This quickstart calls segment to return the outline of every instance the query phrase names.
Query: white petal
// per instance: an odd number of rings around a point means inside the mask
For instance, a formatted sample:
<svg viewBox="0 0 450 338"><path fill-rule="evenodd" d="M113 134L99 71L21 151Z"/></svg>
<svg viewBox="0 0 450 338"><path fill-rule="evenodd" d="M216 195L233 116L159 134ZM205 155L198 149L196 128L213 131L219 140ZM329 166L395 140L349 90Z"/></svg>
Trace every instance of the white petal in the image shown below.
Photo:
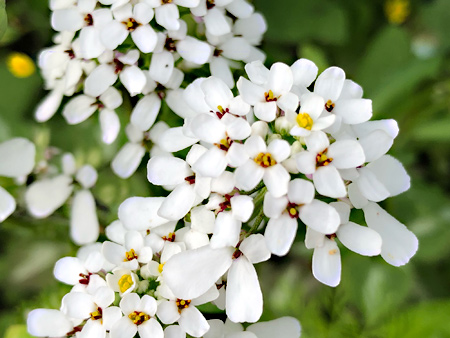
<svg viewBox="0 0 450 338"><path fill-rule="evenodd" d="M91 116L99 107L95 104L96 99L85 95L79 95L70 100L66 105L62 113L64 117L69 124L77 124L82 122Z"/></svg>
<svg viewBox="0 0 450 338"><path fill-rule="evenodd" d="M147 167L147 177L150 183L157 185L177 185L185 182L185 178L193 174L189 167L187 163L183 160L175 157L163 156L153 156L149 161Z"/></svg>
<svg viewBox="0 0 450 338"><path fill-rule="evenodd" d="M117 108L122 105L123 101L121 92L115 88L114 87L110 87L100 96L100 100L105 106L107 108L112 110Z"/></svg>
<svg viewBox="0 0 450 338"><path fill-rule="evenodd" d="M12 214L16 208L16 203L14 199L5 189L0 186L0 223L2 222Z"/></svg>
<svg viewBox="0 0 450 338"><path fill-rule="evenodd" d="M360 209L364 207L368 202L367 198L363 196L357 184L355 183L351 183L348 187L348 196L350 201L355 208Z"/></svg>
<svg viewBox="0 0 450 338"><path fill-rule="evenodd" d="M258 85L262 85L267 82L267 81L269 77L269 69L267 69L261 61L255 61L245 65L245 70L251 82Z"/></svg>
<svg viewBox="0 0 450 338"><path fill-rule="evenodd" d="M263 308L263 302L262 295L257 275L254 267L245 256L241 256L233 262L228 273L228 280L226 294L226 313L230 320L234 322L256 322L261 316Z"/></svg>
<svg viewBox="0 0 450 338"><path fill-rule="evenodd" d="M333 158L332 165L339 169L344 169L353 168L363 164L365 161L364 151L358 142L353 140L343 140L341 141L337 141L330 146L327 153L328 157Z"/></svg>
<svg viewBox="0 0 450 338"><path fill-rule="evenodd" d="M248 191L256 187L261 180L265 174L265 170L261 167L256 164L253 160L248 160L245 164L237 168L234 173L235 173L236 187L242 190ZM287 191L287 186L286 189Z"/></svg>
<svg viewBox="0 0 450 338"><path fill-rule="evenodd" d="M162 26L168 30L174 30L174 31L178 30L180 26L179 21L179 14L178 7L174 4L169 3L155 9L155 18L158 24Z"/></svg>
<svg viewBox="0 0 450 338"><path fill-rule="evenodd" d="M215 146L213 146L198 159L194 164L192 168L197 173L201 175L206 177L217 178L223 173L227 166L226 152L222 150Z"/></svg>
<svg viewBox="0 0 450 338"><path fill-rule="evenodd" d="M176 187L165 199L158 211L159 216L169 220L178 220L182 218L187 214L194 204L195 199L196 195L193 188L188 184L183 184Z"/></svg>
<svg viewBox="0 0 450 338"><path fill-rule="evenodd" d="M193 299L205 293L229 268L232 263L233 248L211 249L208 245L197 249L182 252L174 256L166 262L163 272L163 276L168 285L175 295L182 299Z"/></svg>
<svg viewBox="0 0 450 338"><path fill-rule="evenodd" d="M126 143L119 151L116 155L111 163L111 167L115 174L122 178L127 178L131 176L137 169L142 160L142 159L145 154L145 148L139 144L131 143Z"/></svg>
<svg viewBox="0 0 450 338"><path fill-rule="evenodd" d="M212 35L219 36L230 33L231 29L229 24L225 17L223 12L221 12L217 7L213 7L215 8L210 9L204 17L204 20L207 31Z"/></svg>
<svg viewBox="0 0 450 338"><path fill-rule="evenodd" d="M301 151L295 155L295 159L297 167L297 168L301 173L308 174L312 174L315 172L316 168L316 154L310 151Z"/></svg>
<svg viewBox="0 0 450 338"><path fill-rule="evenodd" d="M390 196L394 196L404 192L410 188L410 178L403 166L398 160L389 155L385 155L380 158L376 161L371 163L367 166L373 172L377 178L386 188L389 192Z"/></svg>
<svg viewBox="0 0 450 338"><path fill-rule="evenodd" d="M120 130L120 122L119 118L115 112L115 111L107 109L102 109L99 115L99 119L102 132L102 141L107 144L114 142L117 137Z"/></svg>
<svg viewBox="0 0 450 338"><path fill-rule="evenodd" d="M57 209L62 206L71 194L73 189L71 178L64 175L61 175L54 178L37 181L29 186L25 194L25 200L29 211L35 218L44 218L52 214Z"/></svg>
<svg viewBox="0 0 450 338"><path fill-rule="evenodd" d="M126 316L124 317L123 317L118 321L116 323L111 329L110 334L110 338L130 338L134 337L137 332L137 326Z"/></svg>
<svg viewBox="0 0 450 338"><path fill-rule="evenodd" d="M149 73L152 79L160 83L164 83L168 82L173 71L174 67L174 59L173 54L167 51L163 51L160 53L154 53L151 60L149 71ZM166 6L161 6L164 7Z"/></svg>
<svg viewBox="0 0 450 338"><path fill-rule="evenodd" d="M176 47L178 52L181 56L181 57L187 61L189 61L199 65L204 64L208 61L212 52L212 48L208 43L201 41L189 36L186 37L186 38L178 42Z"/></svg>
<svg viewBox="0 0 450 338"><path fill-rule="evenodd" d="M50 119L56 112L61 103L63 96L63 94L60 89L56 88L47 95L39 104L34 114L35 117L38 122L44 122Z"/></svg>
<svg viewBox="0 0 450 338"><path fill-rule="evenodd" d="M141 51L144 53L148 53L152 52L155 48L157 41L157 34L150 25L146 24L138 27L131 34L131 36L133 41L139 49Z"/></svg>
<svg viewBox="0 0 450 338"><path fill-rule="evenodd" d="M101 31L100 36L102 42L107 49L111 50L115 50L118 46L124 42L127 37L129 33L124 25L120 21L113 20L103 27Z"/></svg>
<svg viewBox="0 0 450 338"><path fill-rule="evenodd" d="M164 200L162 197L150 197L146 198L142 197L132 197L125 200L119 207L118 215L125 228L132 230L145 230L153 228L168 222L167 220L162 218L157 215L157 212Z"/></svg>
<svg viewBox="0 0 450 338"><path fill-rule="evenodd" d="M317 192L325 196L336 198L345 197L347 194L345 186L343 181L337 169L331 165L319 167L313 175L313 179Z"/></svg>
<svg viewBox="0 0 450 338"><path fill-rule="evenodd" d="M256 264L265 261L269 259L271 254L267 246L264 236L261 234L253 234L243 240L239 247L239 249L252 264Z"/></svg>
<svg viewBox="0 0 450 338"><path fill-rule="evenodd" d="M53 29L57 31L61 31L75 32L82 28L83 22L83 17L77 8L64 8L66 9L57 10L52 13L51 22Z"/></svg>
<svg viewBox="0 0 450 338"><path fill-rule="evenodd" d="M351 99L345 100L339 100L334 109L333 108L333 113L342 117L343 122L347 124L357 124L365 122L369 120L372 116L372 101L367 99Z"/></svg>
<svg viewBox="0 0 450 338"><path fill-rule="evenodd" d="M240 37L234 37L225 41L225 43L221 44L219 48L223 51L222 55L228 59L237 60L244 60L250 53L250 46L248 42L244 38Z"/></svg>
<svg viewBox="0 0 450 338"><path fill-rule="evenodd" d="M79 259L75 257L64 257L57 261L54 268L54 274L55 278L62 282L71 285L77 285L81 277L80 278L80 273L86 274L87 272L83 265Z"/></svg>
<svg viewBox="0 0 450 338"><path fill-rule="evenodd" d="M255 333L258 338L271 338L279 336L285 338L299 338L301 333L301 328L300 324L298 320L292 317L282 317L277 319L266 322L261 322L251 325L247 329L247 331Z"/></svg>
<svg viewBox="0 0 450 338"><path fill-rule="evenodd" d="M89 26L83 28L80 32L79 40L80 44L80 48L81 56L85 59L93 59L98 57L105 51L105 47L101 40L100 34L100 30L95 28L94 26Z"/></svg>
<svg viewBox="0 0 450 338"><path fill-rule="evenodd" d="M417 237L402 224L375 203L370 203L363 208L366 221L368 226L380 234L382 241L381 255L385 261L394 266L400 266L405 265L416 252L418 248L418 242Z"/></svg>
<svg viewBox="0 0 450 338"><path fill-rule="evenodd" d="M259 119L263 121L270 122L274 120L275 120L277 111L277 104L274 100L270 102L256 102L254 105L254 110L255 116ZM242 95L245 97L243 93Z"/></svg>
<svg viewBox="0 0 450 338"><path fill-rule="evenodd" d="M231 247L235 247L239 241L239 237L241 228L241 222L233 218L233 217L231 212L222 212L217 215L215 224L214 229L213 235L211 239L211 248L217 249L218 248Z"/></svg>
<svg viewBox="0 0 450 338"><path fill-rule="evenodd" d="M160 323L154 318L150 318L149 320L138 326L138 330L140 337L145 338L164 338L164 332Z"/></svg>
<svg viewBox="0 0 450 338"><path fill-rule="evenodd" d="M365 157L366 162L371 162L376 160L385 154L391 147L393 143L393 138L386 133L385 131L381 130L375 130L369 134L364 136L359 139L359 143L360 143L364 151Z"/></svg>
<svg viewBox="0 0 450 338"><path fill-rule="evenodd" d="M323 234L333 234L337 229L340 223L340 218L338 212L333 207L322 201L314 199L310 204L307 204L301 207L299 216L302 221L308 226L317 231Z"/></svg>
<svg viewBox="0 0 450 338"><path fill-rule="evenodd" d="M201 83L201 88L204 93L206 102L212 109L216 109L219 105L225 108L227 107L229 102L233 97L233 95L231 91L228 87L220 78L210 77Z"/></svg>
<svg viewBox="0 0 450 338"><path fill-rule="evenodd" d="M292 218L286 213L282 215L278 218L273 218L269 219L264 235L267 245L268 249L274 254L278 256L283 256L287 254L291 247L296 235L298 225L297 220Z"/></svg>
<svg viewBox="0 0 450 338"><path fill-rule="evenodd" d="M390 193L383 184L379 181L375 175L369 168L365 167L366 168L362 168L358 171L360 175L357 180L356 183L362 195L369 200L376 202L380 202L389 197Z"/></svg>
<svg viewBox="0 0 450 338"><path fill-rule="evenodd" d="M64 313L69 317L79 319L85 319L89 317L92 312L96 310L96 308L93 301L93 297L89 294L81 292L70 292L63 297L61 304L61 308Z"/></svg>
<svg viewBox="0 0 450 338"><path fill-rule="evenodd" d="M294 80L294 84L299 86L308 87L314 81L316 77L318 72L318 67L311 61L303 58L298 60L292 64L291 69L293 74Z"/></svg>
<svg viewBox="0 0 450 338"><path fill-rule="evenodd" d="M165 324L171 324L175 322L180 318L180 314L178 312L178 308L176 305L175 301L169 301L163 300L162 302L158 304L157 313L158 318Z"/></svg>
<svg viewBox="0 0 450 338"><path fill-rule="evenodd" d="M149 4L140 2L134 5L133 10L133 18L139 23L143 25L145 25L149 23L153 17L154 13L152 8Z"/></svg>
<svg viewBox="0 0 450 338"><path fill-rule="evenodd" d="M27 322L27 329L30 334L34 336L41 337L60 337L64 336L74 328L70 320L61 312L57 310L47 309L36 309L31 311L28 315Z"/></svg>
<svg viewBox="0 0 450 338"><path fill-rule="evenodd" d="M253 199L249 196L245 195L235 195L230 200L233 217L238 220L242 222L247 222L252 214L254 209Z"/></svg>
<svg viewBox="0 0 450 338"><path fill-rule="evenodd" d="M34 167L36 150L34 144L25 138L14 138L0 144L0 176L12 177L16 178L30 174Z"/></svg>
<svg viewBox="0 0 450 338"><path fill-rule="evenodd" d="M344 82L345 78L345 74L343 70L337 67L330 67L320 74L316 81L314 91L316 93L323 97L325 101L329 100L333 101L333 102L337 100L341 92Z"/></svg>
<svg viewBox="0 0 450 338"><path fill-rule="evenodd" d="M161 101L158 96L154 93L147 95L140 99L134 108L132 112L130 120L137 128L143 131L148 131L155 121L158 115L159 111L161 107Z"/></svg>
<svg viewBox="0 0 450 338"><path fill-rule="evenodd" d="M181 313L180 319L178 320L179 324L183 330L190 335L194 337L200 337L204 335L208 331L210 327L208 323L203 315L197 308L193 306L189 306L188 308L184 309Z"/></svg>
<svg viewBox="0 0 450 338"><path fill-rule="evenodd" d="M293 82L293 75L290 67L283 63L277 62L272 65L270 69L267 85L272 90L274 94L278 95L282 93L287 92L291 89Z"/></svg>
<svg viewBox="0 0 450 338"><path fill-rule="evenodd" d="M272 218L278 218L287 207L287 206L289 202L286 196L279 197L277 198L273 196L270 192L267 192L264 197L264 202L263 207L264 213L267 217Z"/></svg>
<svg viewBox="0 0 450 338"><path fill-rule="evenodd" d="M206 209L207 208L203 206L199 206L191 209L191 228L196 230L207 234L212 233L214 229L215 217L214 212L210 210Z"/></svg>
<svg viewBox="0 0 450 338"><path fill-rule="evenodd" d="M135 66L128 66L121 71L119 75L120 80L131 96L134 96L138 94L142 93L143 89L145 86L147 80L145 75L139 67Z"/></svg>
<svg viewBox="0 0 450 338"><path fill-rule="evenodd" d="M104 93L107 89L115 83L117 79L117 74L115 74L114 69L111 65L105 64L101 64L90 73L86 79L84 85L84 93L92 97L97 97Z"/></svg>
<svg viewBox="0 0 450 338"><path fill-rule="evenodd" d="M370 256L375 256L381 253L382 240L380 235L374 230L370 228L362 226L352 222L350 222L341 225L336 233L340 241L344 245L349 249L361 255Z"/></svg>
<svg viewBox="0 0 450 338"><path fill-rule="evenodd" d="M98 239L99 233L99 223L96 212L96 206L94 198L89 190L81 190L75 194L72 203L70 226L70 234L73 241L78 245L83 245L94 242Z"/></svg>
<svg viewBox="0 0 450 338"><path fill-rule="evenodd" d="M295 179L289 182L288 194L288 198L290 202L297 204L306 204L311 203L315 195L314 185L309 181L302 179Z"/></svg>
<svg viewBox="0 0 450 338"><path fill-rule="evenodd" d="M192 138L184 135L183 131L183 127L177 127L175 128L171 128L162 133L159 138L159 144L162 149L168 152L176 152L186 148L198 142L198 139Z"/></svg>
<svg viewBox="0 0 450 338"><path fill-rule="evenodd" d="M79 169L76 175L76 178L77 182L81 184L83 188L87 189L92 188L95 184L97 180L98 176L97 171L90 165L85 165Z"/></svg>
<svg viewBox="0 0 450 338"><path fill-rule="evenodd" d="M211 75L218 78L225 82L228 88L233 88L235 83L234 82L233 74L232 73L229 66L229 62L226 59L222 57L214 57L209 61L210 71Z"/></svg>
<svg viewBox="0 0 450 338"><path fill-rule="evenodd" d="M275 197L280 197L288 193L288 186L290 179L290 175L282 164L278 164L265 169L264 172L263 180L269 192Z"/></svg>
<svg viewBox="0 0 450 338"><path fill-rule="evenodd" d="M340 283L341 271L341 265L340 252L338 247L335 241L330 240L326 238L322 247L315 248L312 261L312 268L313 274L316 279L322 283L332 287L336 287Z"/></svg>
<svg viewBox="0 0 450 338"><path fill-rule="evenodd" d="M306 228L305 243L305 247L308 249L314 249L314 248L323 246L325 238L326 238L324 234L312 229L312 228L308 227Z"/></svg>

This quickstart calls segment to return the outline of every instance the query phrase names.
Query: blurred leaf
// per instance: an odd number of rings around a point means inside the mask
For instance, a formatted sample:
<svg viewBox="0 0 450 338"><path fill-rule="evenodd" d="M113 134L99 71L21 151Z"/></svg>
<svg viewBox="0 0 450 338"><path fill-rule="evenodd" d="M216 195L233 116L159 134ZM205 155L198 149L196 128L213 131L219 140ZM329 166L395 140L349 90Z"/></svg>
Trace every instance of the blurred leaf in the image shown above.
<svg viewBox="0 0 450 338"><path fill-rule="evenodd" d="M348 28L345 11L335 2L330 0L318 0L314 1L302 0L286 0L279 5L267 0L255 0L255 7L265 15L269 28L266 34L266 39L281 42L291 42L296 45L304 40L313 40L334 45L344 44L348 37Z"/></svg>
<svg viewBox="0 0 450 338"><path fill-rule="evenodd" d="M4 338L31 338L32 336L28 334L27 330L26 325L11 325L7 330L5 336L4 334Z"/></svg>
<svg viewBox="0 0 450 338"><path fill-rule="evenodd" d="M5 0L0 0L0 39L1 39L5 32L7 27L7 16L5 8Z"/></svg>
<svg viewBox="0 0 450 338"><path fill-rule="evenodd" d="M388 338L408 337L409 338L422 338L424 337L431 338L450 337L450 323L449 319L450 307L450 301L446 301L436 301L420 304L406 311L391 317L388 323L380 327L377 331L377 337Z"/></svg>
<svg viewBox="0 0 450 338"><path fill-rule="evenodd" d="M412 134L413 138L419 141L430 142L450 142L450 118L440 120L436 121L432 121L425 123L419 124L413 129Z"/></svg>
<svg viewBox="0 0 450 338"><path fill-rule="evenodd" d="M440 42L445 47L450 47L450 34L448 33L450 30L450 20L448 19L448 15L450 12L450 1L446 0L435 0L437 1L430 2L425 6L421 7L420 16L421 20L428 30L431 30L438 38Z"/></svg>
<svg viewBox="0 0 450 338"><path fill-rule="evenodd" d="M410 270L404 268L402 269L386 265L376 265L371 268L362 287L365 317L368 325L374 325L384 318L391 316L404 301L408 294L411 286L411 278L406 272Z"/></svg>

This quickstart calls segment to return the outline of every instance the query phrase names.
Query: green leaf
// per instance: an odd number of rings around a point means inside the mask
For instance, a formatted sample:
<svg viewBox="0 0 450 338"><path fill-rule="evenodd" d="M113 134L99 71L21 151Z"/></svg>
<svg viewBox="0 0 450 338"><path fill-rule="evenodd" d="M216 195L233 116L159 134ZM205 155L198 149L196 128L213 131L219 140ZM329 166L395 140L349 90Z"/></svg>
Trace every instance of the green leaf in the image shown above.
<svg viewBox="0 0 450 338"><path fill-rule="evenodd" d="M7 27L7 16L5 8L5 0L0 0L0 39L1 39L5 32Z"/></svg>
<svg viewBox="0 0 450 338"><path fill-rule="evenodd" d="M411 134L416 140L424 142L450 142L450 118L441 119L441 120L426 122L428 123L419 124L414 128Z"/></svg>

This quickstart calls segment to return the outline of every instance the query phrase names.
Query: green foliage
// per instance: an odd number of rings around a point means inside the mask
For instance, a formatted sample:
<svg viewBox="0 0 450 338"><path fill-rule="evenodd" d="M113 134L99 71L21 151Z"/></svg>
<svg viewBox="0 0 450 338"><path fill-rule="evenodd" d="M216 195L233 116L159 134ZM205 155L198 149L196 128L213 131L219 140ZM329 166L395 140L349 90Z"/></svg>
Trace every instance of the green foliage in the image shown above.
<svg viewBox="0 0 450 338"><path fill-rule="evenodd" d="M7 16L5 6L5 0L0 0L0 39L2 38L6 30L7 26Z"/></svg>

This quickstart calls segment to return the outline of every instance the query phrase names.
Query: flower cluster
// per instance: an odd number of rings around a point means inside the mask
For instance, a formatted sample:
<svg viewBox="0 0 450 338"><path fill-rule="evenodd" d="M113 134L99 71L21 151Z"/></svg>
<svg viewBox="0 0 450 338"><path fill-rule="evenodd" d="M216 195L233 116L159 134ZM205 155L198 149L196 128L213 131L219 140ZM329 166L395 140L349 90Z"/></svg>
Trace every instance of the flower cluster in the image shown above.
<svg viewBox="0 0 450 338"><path fill-rule="evenodd" d="M50 92L37 108L35 116L38 121L43 122L51 118L61 105L64 96L71 97L64 105L62 113L68 124L79 124L98 111L103 143L110 144L115 140L120 130L120 120L116 111L123 103L124 97L140 96L139 102L132 108L131 125L141 132L147 132L156 120L163 99L170 106L179 104L177 98L185 75L200 67L225 81L230 88L235 84L231 68L241 68L243 61L265 60L265 54L257 48L266 29L266 23L261 14L254 12L253 6L244 0L109 0L63 1L50 2L52 13L51 21L53 29L59 33L54 38L55 45L42 51L39 57L39 65L47 88ZM119 169L116 173L123 178L132 175ZM134 143L135 138L129 140Z"/></svg>
<svg viewBox="0 0 450 338"><path fill-rule="evenodd" d="M111 162L112 170L122 178L128 178L137 170L148 150L147 177L149 184L163 187L168 193L160 197L128 197L119 207L118 218L105 228L107 240L98 243L100 227L97 215L97 202L90 190L97 182L97 171L90 165L77 166L74 155L62 153L60 166L49 164L55 154L35 165L36 147L26 139L18 138L0 144L0 175L16 179L16 183L27 183L24 200L29 213L36 218L48 217L69 200L71 205L71 238L80 248L76 257L64 257L55 264L54 275L58 280L74 287L64 296L59 310L37 309L28 315L28 332L37 337L91 337L132 338L138 333L140 337L269 338L299 338L301 326L296 319L288 317L257 324L263 312L263 298L255 264L269 260L272 255L285 256L293 246L298 233L305 233L305 246L312 251L312 273L317 280L334 288L341 282L340 246L362 255L382 257L389 265L400 266L406 264L418 249L417 237L377 204L410 188L410 178L399 161L387 154L399 130L395 120L372 121L372 101L363 97L363 90L338 67L330 67L318 75L318 67L311 61L302 58L291 65L276 62L269 69L264 66L265 55L257 47L266 29L265 20L244 0L51 0L52 26L58 33L54 38L55 45L40 53L39 64L49 93L36 110L36 120L48 121L62 105L62 115L69 124L81 123L98 111L103 143L109 144L115 141L121 129L118 109L129 110L130 116L124 129L128 139ZM0 222L14 212L16 200L0 186ZM183 122L171 127L159 115L163 101ZM226 313L226 322L207 316L202 310L207 302ZM246 76L236 81L230 67L239 68L245 63ZM366 224L358 224L353 221L363 214ZM189 72L196 78L190 82L184 79ZM206 70L210 77L196 77ZM254 323L244 330L243 322ZM25 180L31 172L33 180Z"/></svg>

